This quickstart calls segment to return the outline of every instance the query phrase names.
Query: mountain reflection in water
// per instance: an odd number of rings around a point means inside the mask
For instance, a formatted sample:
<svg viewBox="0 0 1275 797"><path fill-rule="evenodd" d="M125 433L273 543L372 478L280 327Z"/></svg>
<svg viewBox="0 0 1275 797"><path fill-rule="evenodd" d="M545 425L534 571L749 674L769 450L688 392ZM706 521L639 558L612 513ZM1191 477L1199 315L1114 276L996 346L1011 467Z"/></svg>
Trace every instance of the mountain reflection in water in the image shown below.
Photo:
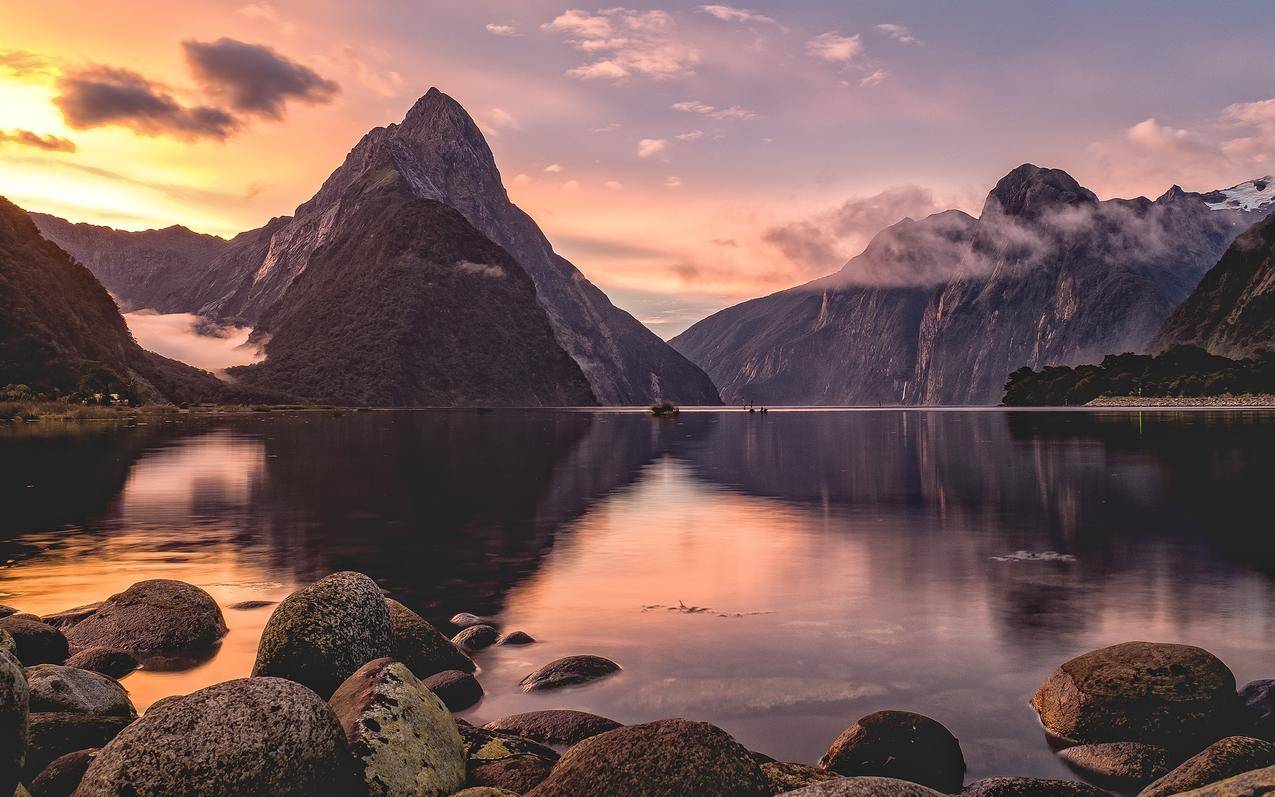
<svg viewBox="0 0 1275 797"><path fill-rule="evenodd" d="M477 722L533 708L574 706L630 722L679 715L719 723L746 745L782 759L813 762L842 728L876 708L912 709L940 719L962 739L972 778L992 774L1063 775L1025 701L1050 668L1080 651L1130 638L1186 642L1212 649L1244 679L1275 676L1265 649L1275 614L1275 544L1268 533L1275 508L1275 412L860 411L684 412L673 420L615 411L445 411L251 415L52 435L21 427L0 433L0 559L0 601L42 614L97 600L147 577L177 578L201 585L225 606L247 599L275 600L334 569L355 569L372 575L388 592L440 624L459 610L495 615L541 640L531 647L495 649L478 655L487 698L466 715ZM139 706L248 672L268 608L225 611L231 631L214 659L183 673L138 672L124 679ZM522 695L515 689L520 676L555 656L586 652L609 656L625 667L617 677L554 695Z"/></svg>

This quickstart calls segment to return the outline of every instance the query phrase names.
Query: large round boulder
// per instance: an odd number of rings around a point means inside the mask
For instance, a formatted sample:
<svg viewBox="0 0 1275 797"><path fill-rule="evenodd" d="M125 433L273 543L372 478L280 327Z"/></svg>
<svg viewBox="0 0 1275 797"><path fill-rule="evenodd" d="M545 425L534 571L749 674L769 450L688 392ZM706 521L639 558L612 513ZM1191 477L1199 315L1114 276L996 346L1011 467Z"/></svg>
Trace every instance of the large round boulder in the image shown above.
<svg viewBox="0 0 1275 797"><path fill-rule="evenodd" d="M18 661L8 652L0 650L0 794L7 794L13 791L18 781L18 774L23 766L27 744L29 692L23 669ZM0 631L0 637L4 637L6 632Z"/></svg>
<svg viewBox="0 0 1275 797"><path fill-rule="evenodd" d="M541 667L523 678L520 683L521 691L528 692L550 690L584 683L604 677L620 671L620 666L611 660L596 655L572 655L555 660Z"/></svg>
<svg viewBox="0 0 1275 797"><path fill-rule="evenodd" d="M450 711L459 712L471 707L480 701L485 693L482 687L473 674L455 670L449 670L432 675L422 681L426 688L436 695Z"/></svg>
<svg viewBox="0 0 1275 797"><path fill-rule="evenodd" d="M1107 797L1107 793L1089 784L1073 781L1016 777L994 777L980 780L968 785L961 790L960 797Z"/></svg>
<svg viewBox="0 0 1275 797"><path fill-rule="evenodd" d="M46 615L39 618L45 623L65 630L95 613L102 605L101 601Z"/></svg>
<svg viewBox="0 0 1275 797"><path fill-rule="evenodd" d="M0 628L8 633L13 640L17 658L26 667L47 663L62 664L69 654L68 640L60 630L27 616L19 615L12 615L0 620Z"/></svg>
<svg viewBox="0 0 1275 797"><path fill-rule="evenodd" d="M291 594L276 607L263 630L252 675L282 677L303 684L325 698L331 695L346 679L367 662L391 655L392 635L389 615L383 595L373 580L362 574L346 571L335 573Z"/></svg>
<svg viewBox="0 0 1275 797"><path fill-rule="evenodd" d="M955 792L960 789L965 770L965 763L958 740L939 722L919 714L900 711L879 711L862 718L846 730L832 743L818 763L821 767L845 776L867 776L891 778L913 782L944 792Z"/></svg>
<svg viewBox="0 0 1275 797"><path fill-rule="evenodd" d="M213 598L203 589L175 580L155 579L135 583L123 592L111 596L90 614L66 628L67 638L75 649L106 647L122 650L143 658L196 653L210 649L226 635L227 628L220 610Z"/></svg>
<svg viewBox="0 0 1275 797"><path fill-rule="evenodd" d="M1275 766L1272 766L1248 772L1189 791L1181 793L1178 797L1256 797L1270 795L1275 792Z"/></svg>
<svg viewBox="0 0 1275 797"><path fill-rule="evenodd" d="M534 754L520 754L489 761L478 762L469 769L467 782L472 785L499 788L521 795L526 793L545 780L554 765L554 761Z"/></svg>
<svg viewBox="0 0 1275 797"><path fill-rule="evenodd" d="M341 726L355 762L355 774L362 779L369 797L445 797L464 785L466 778L466 756L463 742L451 714L441 701L420 682L404 664L388 658L381 658L365 664L337 689L329 703Z"/></svg>
<svg viewBox="0 0 1275 797"><path fill-rule="evenodd" d="M28 722L29 734L24 774L27 780L33 779L53 761L69 753L85 749L102 747L123 731L131 722L130 718L110 715L99 715L70 712L35 712L30 714Z"/></svg>
<svg viewBox="0 0 1275 797"><path fill-rule="evenodd" d="M204 797L310 797L321 794L339 797L355 794L352 767L341 726L325 702L312 691L290 680L265 677L231 680L154 707L102 749L88 769L76 793L77 797L160 797L166 795L200 795Z"/></svg>
<svg viewBox="0 0 1275 797"><path fill-rule="evenodd" d="M1060 751L1058 755L1069 767L1086 778L1123 791L1129 790L1136 791L1169 772L1170 751L1160 746L1136 742L1113 742L1073 746Z"/></svg>
<svg viewBox="0 0 1275 797"><path fill-rule="evenodd" d="M474 662L445 636L421 616L394 599L385 599L390 618L393 638L393 650L392 657L406 664L418 678L426 678L442 671L455 670L471 673L477 668Z"/></svg>
<svg viewBox="0 0 1275 797"><path fill-rule="evenodd" d="M1227 737L1216 742L1146 787L1137 797L1167 797L1257 769L1275 765L1275 745L1270 742L1250 737Z"/></svg>
<svg viewBox="0 0 1275 797"><path fill-rule="evenodd" d="M467 627L455 635L450 641L466 653L473 653L487 648L495 644L500 637L500 633L490 625L480 624Z"/></svg>
<svg viewBox="0 0 1275 797"><path fill-rule="evenodd" d="M1233 674L1219 659L1201 648L1175 644L1128 642L1089 652L1064 663L1044 681L1030 701L1049 734L1077 743L1135 741L1175 747L1201 746L1225 735L1239 717L1239 703Z"/></svg>
<svg viewBox="0 0 1275 797"><path fill-rule="evenodd" d="M784 797L942 797L941 793L912 782L892 778L864 776L865 777L842 777L784 793Z"/></svg>
<svg viewBox="0 0 1275 797"><path fill-rule="evenodd" d="M66 661L66 666L95 672L113 678L120 678L138 668L140 664L131 653L113 648L94 647L82 650L70 656Z"/></svg>
<svg viewBox="0 0 1275 797"><path fill-rule="evenodd" d="M595 735L621 727L619 722L583 711L557 709L536 711L509 716L487 723L484 728L508 732L551 746L568 747Z"/></svg>
<svg viewBox="0 0 1275 797"><path fill-rule="evenodd" d="M90 748L65 754L54 760L37 776L29 784L30 797L71 797L81 781L88 767L96 756L98 749Z"/></svg>
<svg viewBox="0 0 1275 797"><path fill-rule="evenodd" d="M571 748L556 764L546 780L529 793L535 797L679 797L684 794L704 797L760 797L770 794L768 781L751 754L724 731L710 724L677 719L671 719L619 728L587 739Z"/></svg>
<svg viewBox="0 0 1275 797"><path fill-rule="evenodd" d="M120 716L132 719L136 717L136 711L125 689L116 681L101 674L68 666L45 664L26 669L26 674L30 695L30 709L35 712L66 712Z"/></svg>

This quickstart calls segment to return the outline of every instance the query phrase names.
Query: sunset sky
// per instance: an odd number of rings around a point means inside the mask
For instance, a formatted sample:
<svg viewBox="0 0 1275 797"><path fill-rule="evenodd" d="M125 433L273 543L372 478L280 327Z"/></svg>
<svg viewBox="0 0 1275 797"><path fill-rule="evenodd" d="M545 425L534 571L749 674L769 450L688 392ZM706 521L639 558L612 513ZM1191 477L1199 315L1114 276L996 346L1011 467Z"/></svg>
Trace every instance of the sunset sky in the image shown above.
<svg viewBox="0 0 1275 797"><path fill-rule="evenodd" d="M901 218L956 206L976 213L994 180L1023 161L1064 168L1103 197L1159 194L1175 182L1192 191L1219 188L1275 171L1275 74L1270 67L1275 8L1269 0L1246 2L751 2L732 5L673 3L616 8L609 3L495 2L112 2L48 1L4 5L0 30L0 193L26 208L132 230L179 224L225 237L259 225L307 200L368 128L396 121L432 85L457 98L483 126L512 197L538 221L559 250L623 306L665 337L721 307L832 271L860 250L872 232Z"/></svg>

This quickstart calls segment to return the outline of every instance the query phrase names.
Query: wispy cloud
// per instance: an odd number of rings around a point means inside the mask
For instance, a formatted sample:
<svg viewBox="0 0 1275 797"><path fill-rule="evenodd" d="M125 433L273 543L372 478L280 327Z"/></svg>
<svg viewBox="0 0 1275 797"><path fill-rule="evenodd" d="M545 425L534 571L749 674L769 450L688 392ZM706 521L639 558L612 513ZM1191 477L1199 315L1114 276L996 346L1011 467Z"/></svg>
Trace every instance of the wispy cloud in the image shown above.
<svg viewBox="0 0 1275 797"><path fill-rule="evenodd" d="M643 159L647 159L663 153L666 151L669 142L665 139L653 139L647 138L639 141L637 148L637 156Z"/></svg>
<svg viewBox="0 0 1275 797"><path fill-rule="evenodd" d="M700 101L684 101L676 103L671 106L675 110L703 115L717 120L750 120L758 118L758 113L738 106L719 107Z"/></svg>
<svg viewBox="0 0 1275 797"><path fill-rule="evenodd" d="M876 25L876 30L903 44L919 45L923 43L913 36L907 26L897 23L885 23Z"/></svg>
<svg viewBox="0 0 1275 797"><path fill-rule="evenodd" d="M859 83L860 87L871 87L880 84L889 77L889 73L883 69L877 69L872 72L861 79Z"/></svg>
<svg viewBox="0 0 1275 797"><path fill-rule="evenodd" d="M835 31L831 31L818 35L806 42L807 53L816 59L827 62L844 64L852 61L863 53L864 48L859 34L847 36Z"/></svg>
<svg viewBox="0 0 1275 797"><path fill-rule="evenodd" d="M567 10L551 21L540 26L542 31L563 35L575 48L587 55L590 61L567 70L567 75L581 79L621 81L631 78L663 80L685 77L692 74L701 57L699 50L676 36L676 24L672 16L660 9L641 12L623 8L610 8L595 13L574 9Z"/></svg>
<svg viewBox="0 0 1275 797"><path fill-rule="evenodd" d="M543 169L547 173L560 173L563 171L563 167L557 163L553 163L548 165Z"/></svg>
<svg viewBox="0 0 1275 797"><path fill-rule="evenodd" d="M485 30L490 34L503 37L515 37L520 35L515 26L506 24L490 23L485 25Z"/></svg>
<svg viewBox="0 0 1275 797"><path fill-rule="evenodd" d="M724 21L744 23L763 24L776 24L776 19L750 10L742 9L723 4L712 4L699 6L700 11Z"/></svg>
<svg viewBox="0 0 1275 797"><path fill-rule="evenodd" d="M666 188L671 189L678 189L682 187L683 183L682 178L675 176L668 176L664 182Z"/></svg>
<svg viewBox="0 0 1275 797"><path fill-rule="evenodd" d="M26 130L19 129L11 131L0 130L0 144L9 143L54 152L76 152L76 146L74 142L68 139L54 135L42 135Z"/></svg>
<svg viewBox="0 0 1275 797"><path fill-rule="evenodd" d="M704 131L700 130L691 130L678 134L674 136L677 140L686 142L693 141L703 138L706 135Z"/></svg>

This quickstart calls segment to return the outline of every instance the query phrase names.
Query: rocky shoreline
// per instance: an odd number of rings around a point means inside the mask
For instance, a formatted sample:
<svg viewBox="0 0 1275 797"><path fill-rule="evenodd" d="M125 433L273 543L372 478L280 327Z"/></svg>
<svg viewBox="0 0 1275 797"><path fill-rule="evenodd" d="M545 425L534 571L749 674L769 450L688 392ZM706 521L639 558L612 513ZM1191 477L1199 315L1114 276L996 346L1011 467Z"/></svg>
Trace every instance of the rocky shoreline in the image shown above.
<svg viewBox="0 0 1275 797"><path fill-rule="evenodd" d="M1148 397L1132 396L1104 396L1096 398L1086 403L1086 407L1230 407L1238 408L1256 407L1275 407L1275 394L1249 394L1235 395L1225 394L1217 396L1197 396L1193 397L1177 396Z"/></svg>
<svg viewBox="0 0 1275 797"><path fill-rule="evenodd" d="M1227 665L1199 647L1132 641L1083 654L1047 674L1031 701L1044 727L1042 739L1085 782L999 776L969 783L959 740L932 718L905 711L879 711L858 719L834 740L816 765L779 761L745 748L716 725L678 718L628 725L582 711L544 710L504 717L479 728L453 715L483 698L474 656L495 645L534 645L533 636L475 615L457 614L451 622L459 632L451 639L360 574L341 571L295 592L276 606L262 633L252 675L158 701L140 717L118 680L133 669L199 659L227 633L221 610L204 590L178 581L147 580L101 602L42 617L0 606L0 795L22 797L140 797L144 795L402 797L647 797L689 795L732 797L933 797L953 793L971 797L1097 797L1111 793L1147 797L1275 794L1275 680L1256 681L1239 689ZM620 671L619 663L583 653L548 662L521 680L522 691L543 692L584 685Z"/></svg>

